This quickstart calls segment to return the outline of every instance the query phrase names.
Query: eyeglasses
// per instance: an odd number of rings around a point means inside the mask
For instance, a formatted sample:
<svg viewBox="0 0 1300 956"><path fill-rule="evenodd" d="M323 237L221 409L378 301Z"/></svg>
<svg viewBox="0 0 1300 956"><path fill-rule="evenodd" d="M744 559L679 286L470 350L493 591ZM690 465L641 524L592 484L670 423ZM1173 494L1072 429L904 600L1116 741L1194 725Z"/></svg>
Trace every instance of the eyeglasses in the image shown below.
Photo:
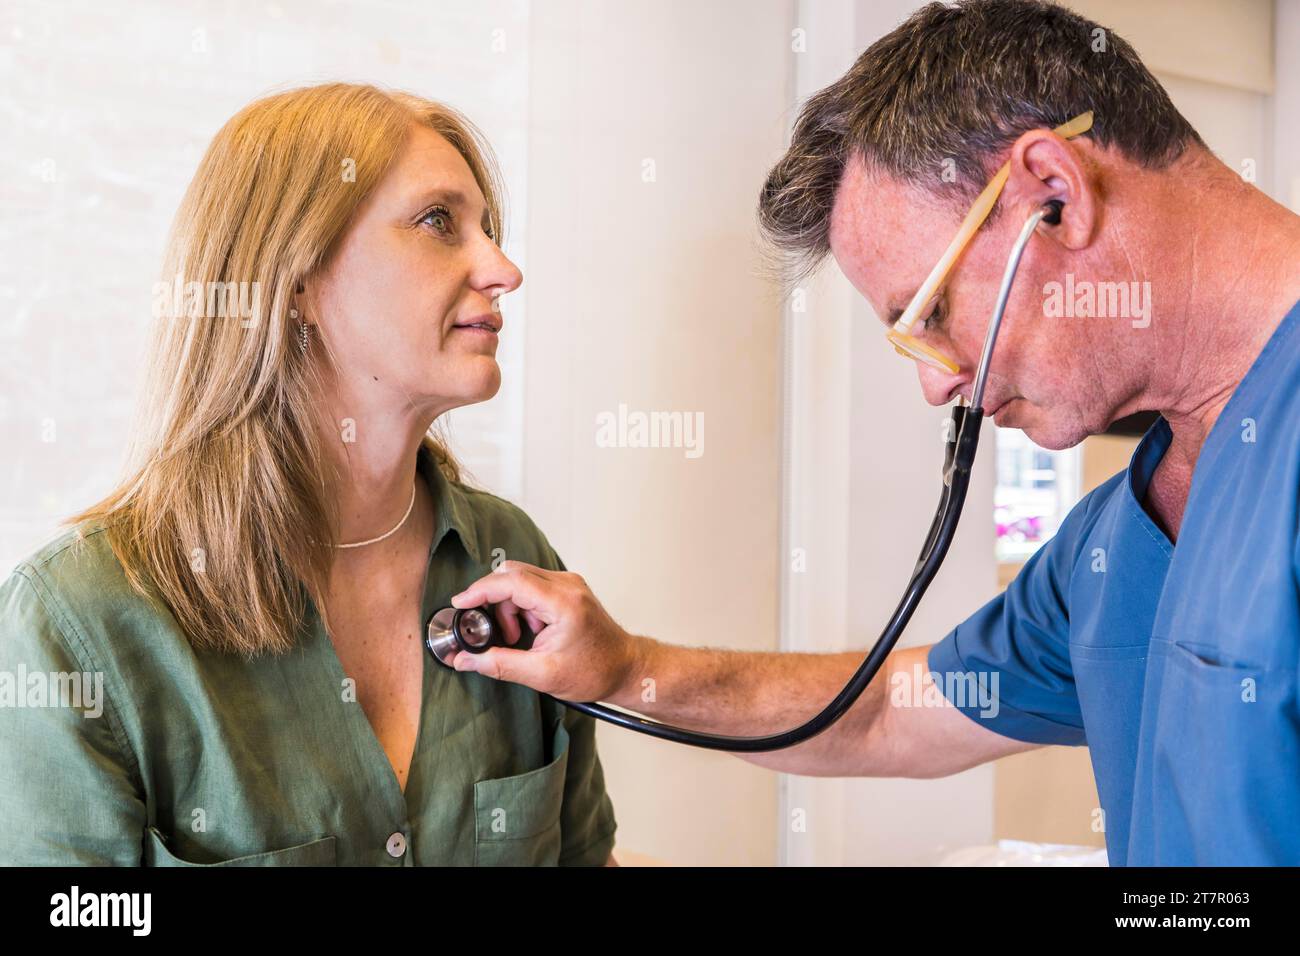
<svg viewBox="0 0 1300 956"><path fill-rule="evenodd" d="M937 303L939 290L952 268L993 208L1009 176L1010 162L999 169L976 199L962 222L957 234L898 320L886 333L886 337L899 354L950 374L956 374L961 367L946 355L910 334L912 326L921 318L928 317ZM1070 139L1089 131L1093 122L1093 111L1088 111L1055 128L1053 132L1065 139Z"/></svg>

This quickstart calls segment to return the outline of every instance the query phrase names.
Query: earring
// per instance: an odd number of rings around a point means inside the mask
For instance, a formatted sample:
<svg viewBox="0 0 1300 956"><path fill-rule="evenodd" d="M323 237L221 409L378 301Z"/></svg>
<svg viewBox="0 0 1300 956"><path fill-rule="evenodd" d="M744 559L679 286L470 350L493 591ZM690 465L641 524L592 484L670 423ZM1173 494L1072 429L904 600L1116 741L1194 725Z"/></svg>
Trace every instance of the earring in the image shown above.
<svg viewBox="0 0 1300 956"><path fill-rule="evenodd" d="M299 341L300 353L305 355L308 349L309 341L309 329L308 324L304 321L300 321L299 336ZM292 320L300 320L300 312L296 307L292 307L289 311L289 315ZM300 282L296 284L296 292L301 293L304 291L303 284Z"/></svg>

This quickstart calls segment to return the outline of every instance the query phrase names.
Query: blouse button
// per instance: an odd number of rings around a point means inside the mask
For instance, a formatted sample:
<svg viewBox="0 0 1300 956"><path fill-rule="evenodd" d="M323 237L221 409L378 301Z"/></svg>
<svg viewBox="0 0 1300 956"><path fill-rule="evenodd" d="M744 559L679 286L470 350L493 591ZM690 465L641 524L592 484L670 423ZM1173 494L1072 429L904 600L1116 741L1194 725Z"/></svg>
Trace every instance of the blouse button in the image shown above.
<svg viewBox="0 0 1300 956"><path fill-rule="evenodd" d="M386 845L386 849L389 855L394 858L398 858L402 857L406 850L406 837L400 832L395 832L389 838Z"/></svg>

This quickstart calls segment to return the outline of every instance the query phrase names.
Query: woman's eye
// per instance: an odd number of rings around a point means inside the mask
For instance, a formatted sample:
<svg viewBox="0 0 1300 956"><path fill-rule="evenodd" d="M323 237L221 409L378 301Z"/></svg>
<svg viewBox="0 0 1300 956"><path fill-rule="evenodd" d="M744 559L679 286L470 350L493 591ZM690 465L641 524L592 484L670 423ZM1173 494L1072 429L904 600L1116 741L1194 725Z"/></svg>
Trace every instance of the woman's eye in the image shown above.
<svg viewBox="0 0 1300 956"><path fill-rule="evenodd" d="M431 209L422 217L421 222L427 223L439 233L446 234L451 231L452 223L452 217L450 211L445 207L439 206Z"/></svg>

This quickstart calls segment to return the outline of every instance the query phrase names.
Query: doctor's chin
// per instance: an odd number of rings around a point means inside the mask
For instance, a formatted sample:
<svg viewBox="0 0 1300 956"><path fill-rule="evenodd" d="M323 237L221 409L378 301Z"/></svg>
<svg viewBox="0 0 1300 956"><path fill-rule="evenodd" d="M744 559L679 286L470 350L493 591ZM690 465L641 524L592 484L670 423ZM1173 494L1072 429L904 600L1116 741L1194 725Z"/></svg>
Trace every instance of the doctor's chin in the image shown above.
<svg viewBox="0 0 1300 956"><path fill-rule="evenodd" d="M1300 2L708 0L274 3L252 10L206 0L159 6L17 3L7 13L0 67L13 126L0 243L0 867L42 867L22 920L164 937L178 930L186 877L161 868L355 868L348 890L400 908L405 891L364 876L372 867L908 868L943 881L970 867L1000 867L1032 918L1049 918L1068 887L1080 927L1249 929L1275 868L1300 866L1300 139ZM617 874L591 874L591 892L618 893ZM320 899L313 878L284 892Z"/></svg>

